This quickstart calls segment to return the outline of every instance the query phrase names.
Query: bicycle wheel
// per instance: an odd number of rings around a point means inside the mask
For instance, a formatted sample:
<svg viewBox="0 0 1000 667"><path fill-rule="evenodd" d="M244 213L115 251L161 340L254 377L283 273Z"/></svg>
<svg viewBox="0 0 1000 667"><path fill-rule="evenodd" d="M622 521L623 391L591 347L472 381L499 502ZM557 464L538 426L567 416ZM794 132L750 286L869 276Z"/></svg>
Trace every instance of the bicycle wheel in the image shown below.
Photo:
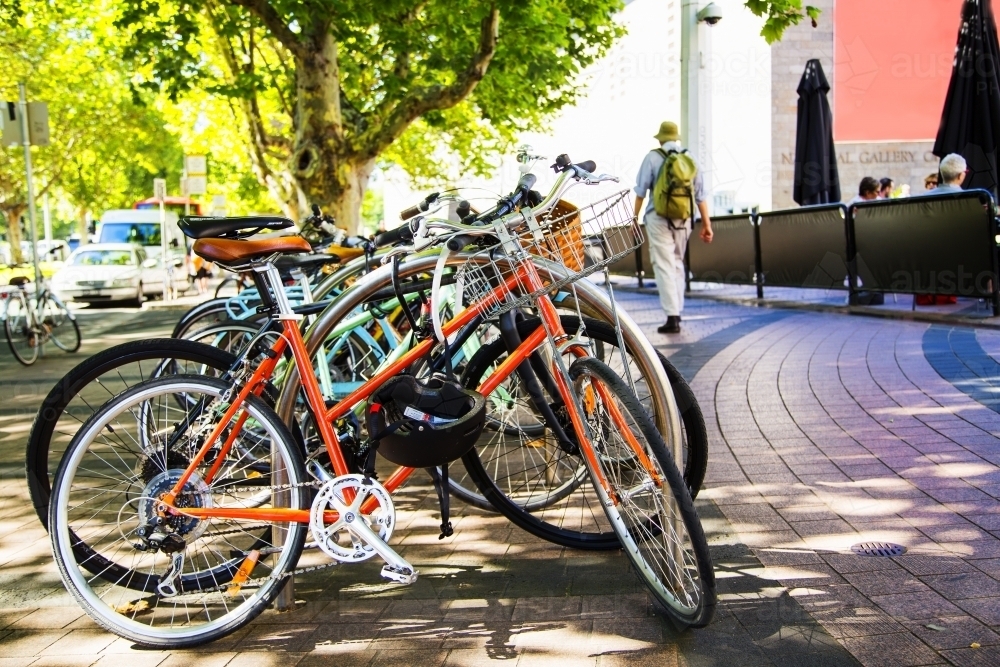
<svg viewBox="0 0 1000 667"><path fill-rule="evenodd" d="M27 301L23 294L13 294L6 300L5 311L4 328L8 345L15 358L22 364L27 366L32 364L36 361L42 341L40 334L32 325L31 316Z"/></svg>
<svg viewBox="0 0 1000 667"><path fill-rule="evenodd" d="M197 305L188 310L178 321L171 334L171 338L182 338L186 332L203 329L209 325L232 319L227 308L228 297L210 300Z"/></svg>
<svg viewBox="0 0 1000 667"><path fill-rule="evenodd" d="M214 292L214 299L227 298L238 295L243 288L243 284L236 278L232 276L228 276L221 281Z"/></svg>
<svg viewBox="0 0 1000 667"><path fill-rule="evenodd" d="M151 339L126 343L105 350L81 362L56 383L44 399L35 418L28 438L25 457L27 482L33 505L44 527L48 528L48 510L51 481L66 448L78 430L105 401L139 383L154 377L190 373L205 375L220 375L235 364L236 357L220 350L193 342L173 339Z"/></svg>
<svg viewBox="0 0 1000 667"><path fill-rule="evenodd" d="M577 454L566 452L557 444L521 388L520 378L513 374L489 397L492 417L491 425L501 422L500 428L488 426L476 447L463 458L465 474L455 470L452 490L457 496L479 506L486 502L524 530L554 543L581 549L619 549L618 538L606 520L598 498L589 485L579 485L585 474L583 463ZM584 317L584 339L591 340L593 352L624 378L626 363L644 408L650 413L654 409L649 383L629 355L621 355L615 330L607 323ZM682 408L685 477L698 490L707 462L707 437L703 419L689 388L685 383L672 386L680 406L684 387L689 391ZM488 373L506 358L506 347L500 340L484 345L470 362L464 378L467 387L477 386ZM539 319L531 318L518 324L519 334L524 338L541 325ZM578 316L561 317L565 331L578 332L580 321ZM664 357L659 357L666 370L683 380ZM468 490L474 484L478 491Z"/></svg>
<svg viewBox="0 0 1000 667"><path fill-rule="evenodd" d="M297 563L308 529L305 523L290 522L282 531L257 518L197 518L182 514L157 516L157 499L170 490L186 469L205 436L228 407L228 382L198 376L186 375L148 380L117 396L94 414L73 440L56 474L49 514L53 552L65 586L93 620L111 632L146 647L170 648L195 646L229 634L252 620L272 601ZM259 506L261 490L282 483L290 486L272 497L273 509L307 510L310 506L303 463L291 432L262 400L252 396L244 405L245 423L234 417L227 426L233 445L225 456L218 452L198 466L175 500L177 507L241 509ZM201 396L197 414L178 408L174 396L179 393ZM151 418L159 428L151 450L139 445L141 433L149 430Z"/></svg>
<svg viewBox="0 0 1000 667"><path fill-rule="evenodd" d="M714 573L704 532L684 482L662 438L636 397L610 367L593 357L575 360L569 371L578 407L582 408L594 457L583 456L591 475L591 484L600 498L610 521L637 573L664 611L680 626L704 627L711 621L716 603Z"/></svg>
<svg viewBox="0 0 1000 667"><path fill-rule="evenodd" d="M228 320L206 326L204 329L190 330L184 333L180 338L206 344L237 356L241 354L255 337L261 328L253 322L238 320Z"/></svg>
<svg viewBox="0 0 1000 667"><path fill-rule="evenodd" d="M657 352L669 380L680 413L685 457L683 463L684 480L692 499L696 498L702 486L707 471L708 457L708 435L704 417L696 397L688 382L666 357Z"/></svg>
<svg viewBox="0 0 1000 667"><path fill-rule="evenodd" d="M69 353L76 352L81 346L81 334L78 323L65 306L50 296L46 296L39 304L39 316L41 325L48 330L49 339L60 349Z"/></svg>
<svg viewBox="0 0 1000 667"><path fill-rule="evenodd" d="M661 352L654 351L670 385L679 414L684 478L693 499L697 497L706 474L708 461L708 438L706 425L698 401L685 378ZM609 314L597 312L586 300L577 300L577 289L567 292L561 292L553 299L559 309L575 314L579 311L588 322L592 319L607 325ZM669 419L658 411L650 385L635 382L632 389L663 434ZM624 378L623 363L612 354L602 354L596 348L593 355L611 366Z"/></svg>

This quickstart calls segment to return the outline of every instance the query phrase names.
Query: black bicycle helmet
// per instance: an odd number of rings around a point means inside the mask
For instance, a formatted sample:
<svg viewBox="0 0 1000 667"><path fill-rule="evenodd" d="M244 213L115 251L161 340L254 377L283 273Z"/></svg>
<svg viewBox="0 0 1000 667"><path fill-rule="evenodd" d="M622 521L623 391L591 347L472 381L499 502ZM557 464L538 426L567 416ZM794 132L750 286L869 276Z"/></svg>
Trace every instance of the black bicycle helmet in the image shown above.
<svg viewBox="0 0 1000 667"><path fill-rule="evenodd" d="M440 466L460 458L473 447L485 425L485 397L478 392L466 389L457 382L437 376L419 380L410 375L401 375L389 380L373 393L368 404L368 429L370 441L377 444L379 453L394 464L416 468Z"/></svg>

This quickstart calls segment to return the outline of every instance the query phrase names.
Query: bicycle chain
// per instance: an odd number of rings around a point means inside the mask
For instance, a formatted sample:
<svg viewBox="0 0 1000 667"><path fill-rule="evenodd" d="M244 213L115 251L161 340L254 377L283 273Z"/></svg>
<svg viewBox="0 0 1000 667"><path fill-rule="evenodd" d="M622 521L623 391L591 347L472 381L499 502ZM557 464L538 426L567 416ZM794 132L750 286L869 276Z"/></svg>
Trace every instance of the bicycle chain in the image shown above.
<svg viewBox="0 0 1000 667"><path fill-rule="evenodd" d="M261 577L254 579L249 579L239 584L240 588L262 585L268 581L285 579L291 576L329 569L341 564L337 561L333 561L323 564L298 568L278 575L273 574L266 577ZM320 488L325 482L321 480L310 480L310 481L280 485L244 487L236 487L226 488L226 492L234 492L251 491L257 493L268 490L272 492L301 488ZM229 583L207 588L201 588L191 591L181 591L181 594L203 594L228 591L234 584ZM222 533L213 533L213 536L219 534L228 534L228 532L246 532L246 528Z"/></svg>

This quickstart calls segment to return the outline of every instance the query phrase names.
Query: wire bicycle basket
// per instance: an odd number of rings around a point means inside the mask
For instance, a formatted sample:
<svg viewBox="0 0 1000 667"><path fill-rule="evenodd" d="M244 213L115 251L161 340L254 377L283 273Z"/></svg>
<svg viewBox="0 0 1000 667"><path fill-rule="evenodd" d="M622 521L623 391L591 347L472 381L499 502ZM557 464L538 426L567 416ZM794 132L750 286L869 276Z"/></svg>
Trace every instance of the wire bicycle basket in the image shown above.
<svg viewBox="0 0 1000 667"><path fill-rule="evenodd" d="M643 230L635 218L629 190L625 190L580 208L562 200L545 215L517 230L513 242L528 253L552 261L565 267L566 273L558 278L543 273L544 288L533 291L521 275L521 260L509 253L510 246L502 242L473 254L457 272L458 292L470 303L481 304L483 316L490 318L521 306L544 293L551 292L583 278L617 261L640 246L644 239ZM506 282L513 282L511 289L498 292L495 288Z"/></svg>

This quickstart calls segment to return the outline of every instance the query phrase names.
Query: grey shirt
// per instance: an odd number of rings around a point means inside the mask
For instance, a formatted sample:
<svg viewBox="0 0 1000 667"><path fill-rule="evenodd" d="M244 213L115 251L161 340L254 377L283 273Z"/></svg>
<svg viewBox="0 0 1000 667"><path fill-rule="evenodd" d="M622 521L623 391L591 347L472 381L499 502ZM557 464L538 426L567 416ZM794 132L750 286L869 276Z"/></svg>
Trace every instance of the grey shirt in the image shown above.
<svg viewBox="0 0 1000 667"><path fill-rule="evenodd" d="M941 184L930 190L926 190L911 196L927 196L960 192L964 192L963 188L959 185L947 184Z"/></svg>
<svg viewBox="0 0 1000 667"><path fill-rule="evenodd" d="M654 150L647 153L642 162L636 179L635 193L638 197L647 198L647 194L651 194L651 189L654 185L657 177L665 159L660 153ZM694 197L697 204L705 201L703 178L699 168L694 180ZM682 151L682 145L678 141L662 143L661 147L666 153L671 150ZM647 202L646 210L644 215L648 215L654 211L653 197L649 196ZM700 220L700 214L696 208L694 217Z"/></svg>

